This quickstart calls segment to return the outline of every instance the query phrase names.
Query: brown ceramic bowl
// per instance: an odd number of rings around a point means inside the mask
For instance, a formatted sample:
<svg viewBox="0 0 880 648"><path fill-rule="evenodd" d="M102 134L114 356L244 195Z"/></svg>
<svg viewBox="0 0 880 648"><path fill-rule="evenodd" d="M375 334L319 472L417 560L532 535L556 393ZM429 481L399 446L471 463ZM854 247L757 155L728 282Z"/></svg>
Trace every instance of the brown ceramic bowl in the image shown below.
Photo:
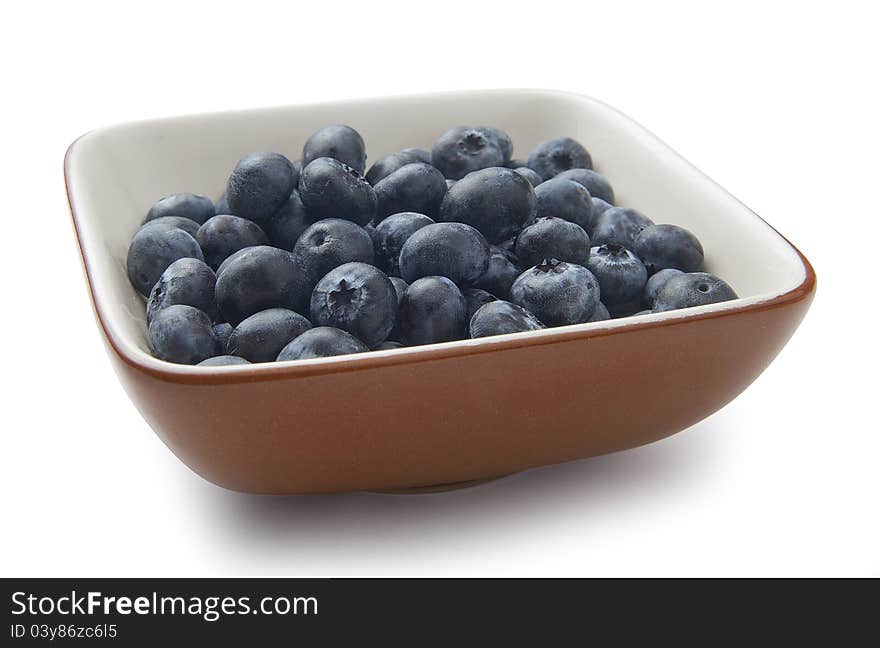
<svg viewBox="0 0 880 648"><path fill-rule="evenodd" d="M775 230L644 129L610 107L587 97L548 91L491 91L365 100L184 117L127 124L91 132L77 140L67 152L65 171L70 205L95 310L119 378L142 415L175 454L202 477L232 490L279 494L410 488L483 480L530 468L631 448L666 437L710 415L743 391L772 361L806 314L815 289L815 274L806 259ZM599 170L611 180L620 204L640 209L655 221L680 224L696 233L706 248L707 269L727 279L742 297L736 301L674 312L511 335L316 360L214 368L173 365L151 357L147 343L143 300L126 281L125 262L128 242L152 202L172 192L193 191L217 197L235 160L252 151L275 150L298 159L304 139L317 128L330 123L349 123L364 135L372 159L407 146L427 147L448 126L489 123L509 131L522 158L541 140L568 134L589 147Z"/></svg>

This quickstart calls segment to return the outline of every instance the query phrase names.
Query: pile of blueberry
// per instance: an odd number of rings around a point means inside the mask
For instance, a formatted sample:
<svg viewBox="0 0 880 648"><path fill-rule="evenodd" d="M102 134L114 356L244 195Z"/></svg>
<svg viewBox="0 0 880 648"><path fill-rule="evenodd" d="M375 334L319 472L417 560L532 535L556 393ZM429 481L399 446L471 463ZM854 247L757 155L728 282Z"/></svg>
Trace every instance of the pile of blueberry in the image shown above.
<svg viewBox="0 0 880 648"><path fill-rule="evenodd" d="M146 297L149 338L155 356L170 362L213 366L314 358L518 332L703 305L737 298L732 288L720 278L701 271L704 252L694 234L673 224L656 224L635 209L617 206L610 182L593 170L590 153L574 139L562 138L540 143L525 160L512 159L512 141L504 131L486 127L460 127L444 132L429 151L409 147L376 161L367 172L364 139L352 127L336 125L320 129L305 142L301 161L293 162L279 153L255 153L238 161L217 204L197 194L176 194L155 202L130 244L126 265L131 284Z"/></svg>

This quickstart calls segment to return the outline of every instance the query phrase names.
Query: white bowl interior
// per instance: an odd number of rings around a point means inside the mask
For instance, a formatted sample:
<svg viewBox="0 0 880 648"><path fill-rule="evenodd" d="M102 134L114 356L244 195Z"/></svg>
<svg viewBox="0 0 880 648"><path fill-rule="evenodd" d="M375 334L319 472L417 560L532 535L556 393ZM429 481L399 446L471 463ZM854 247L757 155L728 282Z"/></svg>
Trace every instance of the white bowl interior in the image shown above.
<svg viewBox="0 0 880 648"><path fill-rule="evenodd" d="M306 137L323 125L346 122L364 135L369 157L368 164L391 152L413 146L429 149L435 138L447 128L459 125L492 125L508 131L515 144L514 156L524 158L537 143L553 137L570 136L582 142L591 152L596 170L610 179L619 205L637 208L658 223L674 223L693 231L705 246L706 268L730 282L742 299L737 302L703 307L699 310L724 309L738 303L767 300L797 286L804 279L805 269L794 249L766 223L638 124L599 101L581 96L549 91L511 90L385 98L191 116L125 124L93 131L76 142L67 156L68 191L77 216L81 241L93 275L93 289L106 325L115 342L147 363L159 363L148 352L143 298L128 283L125 263L128 244L150 206L159 198L177 192L197 192L215 199L223 192L227 176L239 158L253 151L276 151L298 160ZM625 326L626 320L618 320L581 326ZM681 316L673 313L648 317Z"/></svg>

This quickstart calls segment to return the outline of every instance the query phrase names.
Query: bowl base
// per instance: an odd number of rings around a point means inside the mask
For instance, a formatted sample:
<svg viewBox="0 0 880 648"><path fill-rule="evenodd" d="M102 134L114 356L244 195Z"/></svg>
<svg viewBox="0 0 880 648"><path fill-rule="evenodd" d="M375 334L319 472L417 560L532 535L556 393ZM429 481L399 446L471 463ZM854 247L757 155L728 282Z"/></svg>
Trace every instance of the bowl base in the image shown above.
<svg viewBox="0 0 880 648"><path fill-rule="evenodd" d="M510 475L502 475L500 476L474 479L448 483L401 488L387 489L377 489L366 491L371 493L384 494L412 495L441 493L474 487L501 479Z"/></svg>

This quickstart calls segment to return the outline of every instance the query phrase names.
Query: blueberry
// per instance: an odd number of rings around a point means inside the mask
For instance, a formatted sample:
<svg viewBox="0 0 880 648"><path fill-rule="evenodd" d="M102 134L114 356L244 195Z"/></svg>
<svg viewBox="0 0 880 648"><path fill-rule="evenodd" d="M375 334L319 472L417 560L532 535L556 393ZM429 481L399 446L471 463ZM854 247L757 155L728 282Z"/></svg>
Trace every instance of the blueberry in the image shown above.
<svg viewBox="0 0 880 648"><path fill-rule="evenodd" d="M431 155L431 164L443 173L446 178L457 180L462 178L470 172L491 167L503 166L505 159L504 152L495 136L478 128L458 127L446 131L434 143Z"/></svg>
<svg viewBox="0 0 880 648"><path fill-rule="evenodd" d="M401 249L408 238L415 232L423 227L435 223L432 219L423 214L411 212L405 212L390 215L376 226L376 236L374 243L376 265L389 274L395 276L400 274L399 258Z"/></svg>
<svg viewBox="0 0 880 648"><path fill-rule="evenodd" d="M183 230L195 238L198 230L202 226L194 220L185 217L171 216L164 216L152 220L142 225L141 228L148 227L153 227L178 228Z"/></svg>
<svg viewBox="0 0 880 648"><path fill-rule="evenodd" d="M301 313L308 303L311 287L291 253L281 249L267 246L258 246L241 250L227 260L227 265L217 270L216 295L221 314L226 321L235 326L251 315L270 308L288 308Z"/></svg>
<svg viewBox="0 0 880 648"><path fill-rule="evenodd" d="M517 236L514 236L498 243L494 246L512 255L515 255L515 247Z"/></svg>
<svg viewBox="0 0 880 648"><path fill-rule="evenodd" d="M618 207L612 207L602 213L593 220L590 236L593 245L614 244L619 245L628 249L633 249L636 238L641 231L654 224L650 219L634 209Z"/></svg>
<svg viewBox="0 0 880 648"><path fill-rule="evenodd" d="M401 278L393 276L389 278L394 288L396 297L396 310L399 311L399 307L406 289L408 288L408 284ZM388 336L388 340L399 341L402 337L399 330L397 314L395 317L395 325ZM376 348L382 348L381 345Z"/></svg>
<svg viewBox="0 0 880 648"><path fill-rule="evenodd" d="M462 339L466 337L467 311L465 299L458 287L448 278L440 276L422 277L411 283L405 293L398 312L398 326L404 343L411 345L426 344Z"/></svg>
<svg viewBox="0 0 880 648"><path fill-rule="evenodd" d="M398 307L408 286L407 282L398 277L392 276L388 278L391 281L394 288L397 299Z"/></svg>
<svg viewBox="0 0 880 648"><path fill-rule="evenodd" d="M457 181L456 180L448 179L447 177L446 181L447 191L453 186L455 185Z"/></svg>
<svg viewBox="0 0 880 648"><path fill-rule="evenodd" d="M558 326L586 322L594 311L599 300L599 288L597 280L591 272L582 266L553 259L548 259L525 271L514 283L511 289L511 301L531 312L543 323L548 326Z"/></svg>
<svg viewBox="0 0 880 648"><path fill-rule="evenodd" d="M366 352L370 349L362 342L347 332L331 327L320 326L310 329L287 344L278 355L277 360L282 361L327 357Z"/></svg>
<svg viewBox="0 0 880 648"><path fill-rule="evenodd" d="M254 153L239 160L227 181L227 200L230 212L235 215L261 224L274 215L290 195L295 186L295 176L292 164L285 156L277 153Z"/></svg>
<svg viewBox="0 0 880 648"><path fill-rule="evenodd" d="M556 217L576 224L586 231L590 226L592 219L592 200L588 191L581 185L570 180L554 179L541 183L535 190L536 203L535 208L535 218Z"/></svg>
<svg viewBox="0 0 880 648"><path fill-rule="evenodd" d="M224 190L223 194L220 197L215 204L215 215L226 214L230 214L227 197L227 192Z"/></svg>
<svg viewBox="0 0 880 648"><path fill-rule="evenodd" d="M195 239L182 229L150 224L138 230L131 240L127 256L127 271L130 282L136 290L146 297L167 267L176 260L184 258L192 258L203 260L202 252Z"/></svg>
<svg viewBox="0 0 880 648"><path fill-rule="evenodd" d="M536 147L529 156L526 166L534 170L546 181L564 171L575 168L592 169L592 161L589 152L578 142L570 138L560 138L543 142Z"/></svg>
<svg viewBox="0 0 880 648"><path fill-rule="evenodd" d="M213 329L221 345L221 348L225 350L227 347L228 340L233 330L232 324L225 323L214 324Z"/></svg>
<svg viewBox="0 0 880 648"><path fill-rule="evenodd" d="M309 320L292 310L281 308L272 308L255 313L245 319L234 328L227 343L226 353L244 358L253 363L269 362L274 361L282 349L292 340L311 328Z"/></svg>
<svg viewBox="0 0 880 648"><path fill-rule="evenodd" d="M377 182L374 188L378 204L375 219L377 226L389 215L404 212L417 212L435 219L447 190L445 178L438 170L429 164L419 162L406 165Z"/></svg>
<svg viewBox="0 0 880 648"><path fill-rule="evenodd" d="M386 341L377 346L375 350L391 350L400 348L404 348L402 343L393 341L387 339Z"/></svg>
<svg viewBox="0 0 880 648"><path fill-rule="evenodd" d="M312 321L317 325L330 326L344 330L354 335L370 347L374 347L386 339L394 326L398 306L397 295L393 284L382 271L366 263L355 262L342 265L332 270L318 282L312 294L310 312Z"/></svg>
<svg viewBox="0 0 880 648"><path fill-rule="evenodd" d="M615 198L613 190L610 184L606 178L600 174L588 168L578 168L576 169L570 169L559 174L555 178L571 180L585 187L589 192L592 197L600 199L611 205L615 203Z"/></svg>
<svg viewBox="0 0 880 648"><path fill-rule="evenodd" d="M659 292L654 303L653 312L660 312L722 302L735 299L737 295L731 286L717 276L702 272L676 275L668 279Z"/></svg>
<svg viewBox="0 0 880 648"><path fill-rule="evenodd" d="M530 218L535 207L535 192L528 180L515 171L501 167L493 167L470 173L448 190L441 206L439 221L464 223L478 229L490 243L497 243L517 234Z"/></svg>
<svg viewBox="0 0 880 648"><path fill-rule="evenodd" d="M650 276L645 286L642 297L642 304L645 308L652 309L658 293L669 279L677 275L684 273L680 270L670 268L661 270Z"/></svg>
<svg viewBox="0 0 880 648"><path fill-rule="evenodd" d="M590 239L582 227L572 222L554 217L539 218L535 223L525 228L516 239L516 256L524 267L533 267L546 258L554 258L571 263L586 266L590 249Z"/></svg>
<svg viewBox="0 0 880 648"><path fill-rule="evenodd" d="M377 231L372 221L363 227L363 228L367 233L369 235L373 245L374 251L374 257L377 243Z"/></svg>
<svg viewBox="0 0 880 648"><path fill-rule="evenodd" d="M633 250L642 260L650 274L665 269L677 269L687 273L699 271L702 266L704 254L700 241L689 231L679 226L668 224L646 226L636 237Z"/></svg>
<svg viewBox="0 0 880 648"><path fill-rule="evenodd" d="M228 355L219 355L208 358L198 363L199 366L222 366L243 365L252 364L247 360L238 356Z"/></svg>
<svg viewBox="0 0 880 648"><path fill-rule="evenodd" d="M298 190L293 190L288 199L281 207L265 224L263 228L272 245L291 251L302 233L311 225L312 221L308 216L299 194Z"/></svg>
<svg viewBox="0 0 880 648"><path fill-rule="evenodd" d="M489 262L486 270L474 284L475 287L483 289L501 298L507 298L512 284L522 271L516 256L496 246L490 246L490 253Z"/></svg>
<svg viewBox="0 0 880 648"><path fill-rule="evenodd" d="M638 302L647 281L647 271L641 261L629 250L614 244L607 244L591 248L589 261L587 266L599 282L602 301L613 314L618 307L627 307Z"/></svg>
<svg viewBox="0 0 880 648"><path fill-rule="evenodd" d="M224 260L234 253L247 247L266 245L270 242L263 230L255 223L240 217L226 214L214 216L203 224L196 235L196 239L202 250L206 263L216 270Z"/></svg>
<svg viewBox="0 0 880 648"><path fill-rule="evenodd" d="M466 320L469 322L476 311L484 305L497 300L496 296L485 290L477 288L468 288L461 291L465 299L467 311L467 316Z"/></svg>
<svg viewBox="0 0 880 648"><path fill-rule="evenodd" d="M475 312L470 321L469 328L471 338L476 338L543 329L543 324L531 313L519 306L510 302L498 300L484 305Z"/></svg>
<svg viewBox="0 0 880 648"><path fill-rule="evenodd" d="M373 242L366 230L350 221L338 219L326 219L317 222L307 228L300 237L293 249L293 255L298 265L305 272L309 286L309 294L320 279L333 269L345 263L358 262L372 264L374 259Z"/></svg>
<svg viewBox="0 0 880 648"><path fill-rule="evenodd" d="M523 166L521 167L514 168L515 172L521 175L529 181L533 188L536 187L544 181L539 174L533 170L527 167Z"/></svg>
<svg viewBox="0 0 880 648"><path fill-rule="evenodd" d="M508 161L504 166L511 169L528 168L528 164L526 160L515 158Z"/></svg>
<svg viewBox="0 0 880 648"><path fill-rule="evenodd" d="M163 360L180 364L196 364L208 358L222 354L220 343L213 330L211 318L199 309L186 305L179 304L170 306L157 312L149 326L149 338L154 355Z"/></svg>
<svg viewBox="0 0 880 648"><path fill-rule="evenodd" d="M501 152L503 157L503 161L502 166L506 166L511 158L513 150L513 144L509 134L498 128L482 126L475 129L485 134L488 138L494 142Z"/></svg>
<svg viewBox="0 0 880 648"><path fill-rule="evenodd" d="M402 278L411 284L418 278L430 276L445 276L457 284L464 286L472 284L485 272L489 262L490 250L488 244L482 234L471 226L460 223L436 223L420 228L406 240L401 250L399 261Z"/></svg>
<svg viewBox="0 0 880 648"><path fill-rule="evenodd" d="M204 312L214 321L219 314L215 296L216 275L207 264L200 260L192 258L182 258L168 266L152 289L147 302L147 323L151 322L159 311L173 305L186 305L194 307Z"/></svg>
<svg viewBox="0 0 880 648"><path fill-rule="evenodd" d="M204 223L207 219L215 215L215 207L213 202L205 196L191 193L180 193L165 197L158 201L151 207L146 216L144 222L149 222L158 218L169 216L175 216L188 218L200 224Z"/></svg>
<svg viewBox="0 0 880 648"><path fill-rule="evenodd" d="M596 306L596 307L592 314L587 321L590 322L594 322L603 321L611 319L611 316L607 307L600 301Z"/></svg>
<svg viewBox="0 0 880 648"><path fill-rule="evenodd" d="M377 197L372 187L355 168L329 157L321 157L309 163L302 171L299 186L300 197L311 219L316 220L331 218L345 219L362 226L367 224L375 217L377 208Z"/></svg>
<svg viewBox="0 0 880 648"><path fill-rule="evenodd" d="M304 146L302 156L302 165L306 166L314 160L324 157L335 159L355 169L360 174L364 174L366 162L365 142L357 131L346 125L332 125L322 128L309 137Z"/></svg>
<svg viewBox="0 0 880 648"><path fill-rule="evenodd" d="M431 153L422 149L414 148L408 148L388 155L382 158L373 164L366 174L365 178L371 185L375 186L378 182L399 169L408 164L420 162L431 164Z"/></svg>
<svg viewBox="0 0 880 648"><path fill-rule="evenodd" d="M597 197L592 197L592 212L590 222L587 230L590 235L595 223L599 216L599 215L612 208L614 206Z"/></svg>
<svg viewBox="0 0 880 648"><path fill-rule="evenodd" d="M234 260L241 255L249 248L245 248L234 253L225 259L215 271L218 278L230 264Z"/></svg>

